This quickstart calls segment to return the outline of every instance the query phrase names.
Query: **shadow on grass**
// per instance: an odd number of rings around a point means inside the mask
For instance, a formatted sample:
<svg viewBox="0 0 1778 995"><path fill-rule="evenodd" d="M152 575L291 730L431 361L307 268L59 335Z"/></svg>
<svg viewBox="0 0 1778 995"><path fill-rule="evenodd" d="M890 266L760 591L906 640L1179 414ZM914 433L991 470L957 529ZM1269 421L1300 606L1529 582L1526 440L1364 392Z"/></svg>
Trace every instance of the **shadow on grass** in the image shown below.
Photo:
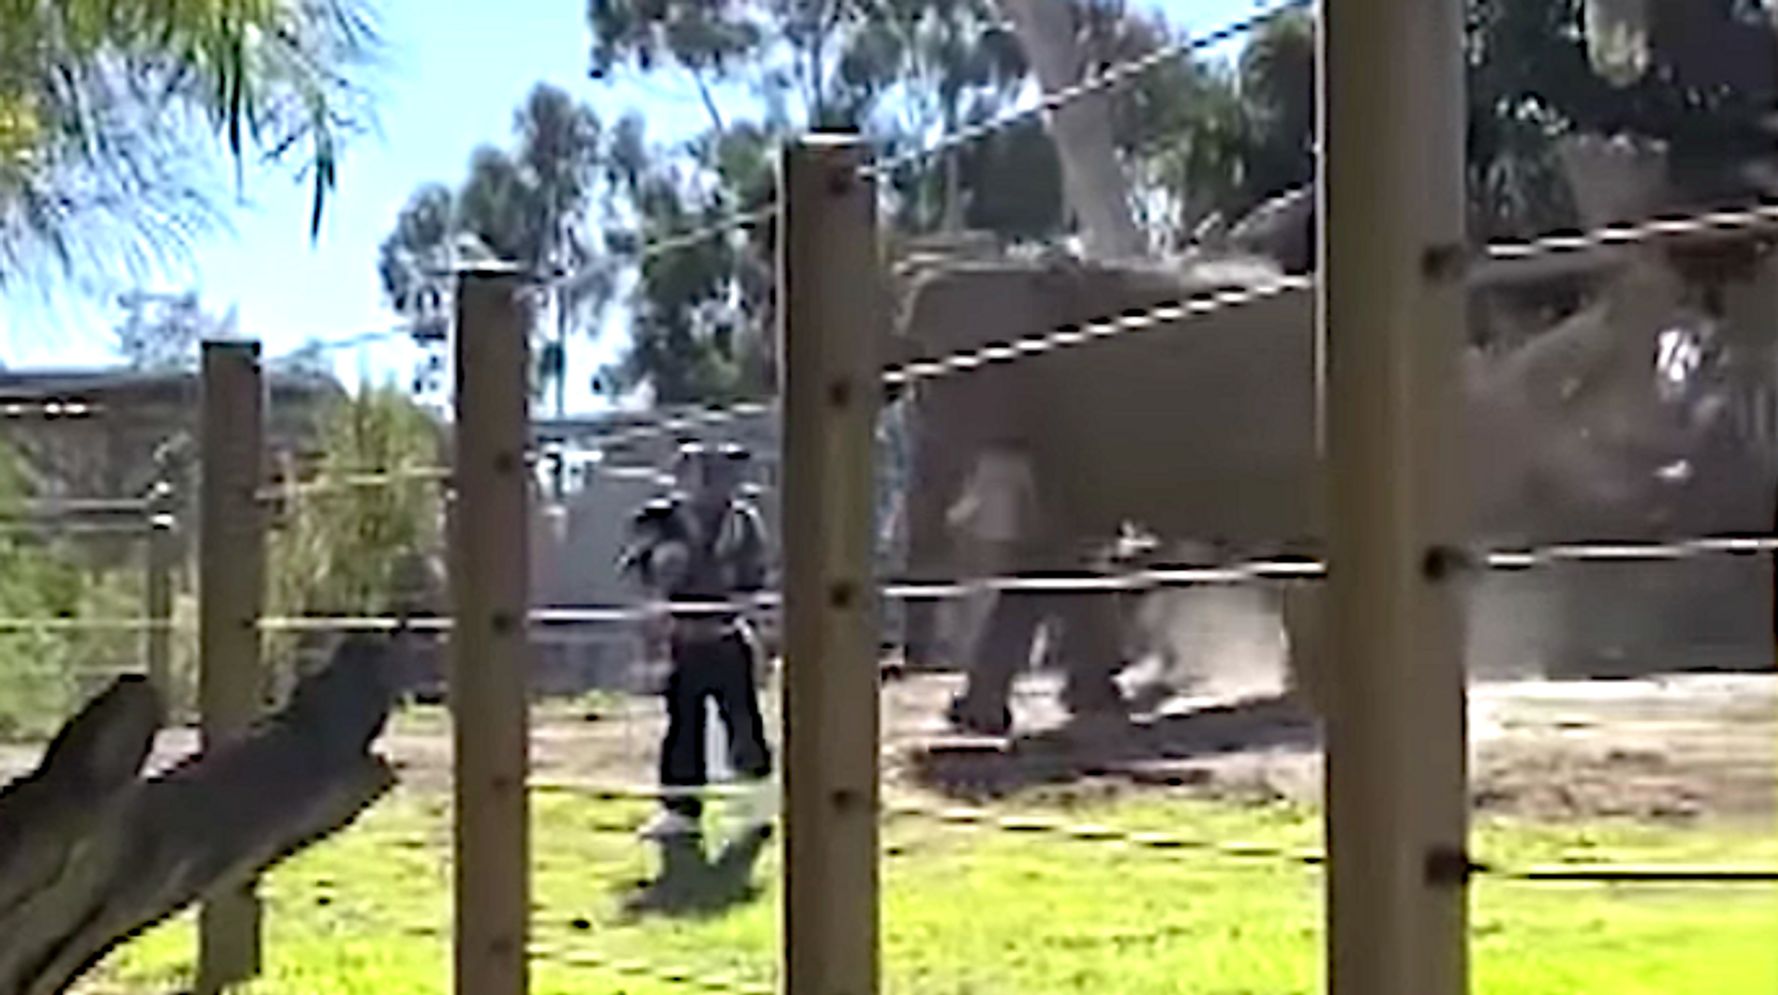
<svg viewBox="0 0 1778 995"><path fill-rule="evenodd" d="M702 837L684 837L661 842L661 870L655 878L626 884L621 908L625 919L635 920L647 916L697 918L713 916L754 899L760 891L753 878L755 868L772 833L770 826L748 830L725 844L713 854L706 853Z"/></svg>
<svg viewBox="0 0 1778 995"><path fill-rule="evenodd" d="M991 798L1034 787L1064 785L1090 778L1125 778L1136 782L1181 785L1203 776L1188 765L1192 759L1266 748L1313 748L1319 741L1319 729L1313 717L1298 700L1282 695L1210 706L1094 729L1076 723L1001 740L948 740L916 746L907 756L911 776L923 787L954 797Z"/></svg>

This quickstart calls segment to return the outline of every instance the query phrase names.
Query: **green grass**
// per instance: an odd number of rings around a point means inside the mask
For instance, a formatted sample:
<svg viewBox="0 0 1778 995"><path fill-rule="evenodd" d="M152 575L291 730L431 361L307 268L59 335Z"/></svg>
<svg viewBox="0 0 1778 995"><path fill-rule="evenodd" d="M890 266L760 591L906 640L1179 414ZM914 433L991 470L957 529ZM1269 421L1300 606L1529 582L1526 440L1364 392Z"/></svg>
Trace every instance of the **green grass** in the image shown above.
<svg viewBox="0 0 1778 995"><path fill-rule="evenodd" d="M1320 876L1315 868L1284 861L1219 857L1197 850L1161 851L897 819L885 828L884 907L886 991L908 995L1038 995L1063 992L1249 995L1317 992L1320 988ZM1762 886L1605 886L1482 881L1472 892L1474 991L1504 995L1624 995L1678 992L1767 995L1778 990L1778 890ZM259 995L440 993L449 989L448 824L444 800L403 791L386 800L350 831L279 868L267 883L266 977L246 990ZM646 810L550 790L536 794L534 992L687 995L708 990L663 978L671 970L767 985L775 978L778 918L775 853L758 870L766 891L751 904L702 919L624 921L617 911L617 889L650 869L651 859L629 832ZM1478 829L1476 847L1485 858L1512 864L1565 860L1778 860L1778 844L1747 833L1610 825L1557 827L1491 823ZM1176 799L1083 805L1066 814L1082 821L1295 847L1315 845L1319 830L1313 813L1286 807L1244 808ZM97 993L170 992L184 983L192 949L188 918L151 933L111 959L88 989Z"/></svg>

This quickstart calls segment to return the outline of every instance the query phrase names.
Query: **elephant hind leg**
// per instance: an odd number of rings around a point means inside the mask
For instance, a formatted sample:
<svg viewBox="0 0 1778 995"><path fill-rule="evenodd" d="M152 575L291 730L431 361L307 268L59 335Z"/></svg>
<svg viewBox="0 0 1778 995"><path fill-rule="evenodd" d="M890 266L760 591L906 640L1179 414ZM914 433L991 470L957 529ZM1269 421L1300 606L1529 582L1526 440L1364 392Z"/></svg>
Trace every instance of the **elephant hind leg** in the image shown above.
<svg viewBox="0 0 1778 995"><path fill-rule="evenodd" d="M1077 715L1127 711L1128 706L1114 678L1125 664L1123 620L1119 605L1114 599L1092 594L1062 596L1063 602L1058 608L1062 623L1061 653L1066 671L1063 699L1068 710Z"/></svg>

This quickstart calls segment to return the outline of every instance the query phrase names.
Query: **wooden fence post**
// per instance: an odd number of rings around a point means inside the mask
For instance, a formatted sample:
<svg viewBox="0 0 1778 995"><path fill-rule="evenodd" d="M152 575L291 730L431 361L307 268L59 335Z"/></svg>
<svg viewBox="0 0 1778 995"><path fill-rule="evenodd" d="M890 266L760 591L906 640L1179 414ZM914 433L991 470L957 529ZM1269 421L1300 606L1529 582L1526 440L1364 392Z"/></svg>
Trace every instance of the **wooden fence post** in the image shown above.
<svg viewBox="0 0 1778 995"><path fill-rule="evenodd" d="M258 628L263 603L265 542L262 507L257 498L263 459L263 395L258 342L210 341L202 345L202 423L201 427L199 708L202 745L209 750L242 733L261 713L265 685ZM205 902L200 913L199 991L207 995L256 976L260 969L261 907L252 881L240 888Z"/></svg>
<svg viewBox="0 0 1778 995"><path fill-rule="evenodd" d="M1466 990L1467 831L1465 694L1458 585L1462 572L1456 478L1465 316L1463 4L1458 0L1329 0L1322 9L1320 316L1326 365L1330 543L1327 701L1328 971L1334 995L1455 995Z"/></svg>
<svg viewBox="0 0 1778 995"><path fill-rule="evenodd" d="M512 271L480 270L461 273L457 292L454 504L451 514L451 587L454 607L449 694L454 743L455 909L454 990L461 995L522 995L528 988L529 845L527 778L529 483L526 461L529 309L520 296L522 277Z"/></svg>
<svg viewBox="0 0 1778 995"><path fill-rule="evenodd" d="M878 680L874 548L873 429L882 391L875 357L887 328L884 289L879 285L874 182L860 174L866 147L857 137L814 134L786 149L780 181L783 208L778 289L782 304L783 494L784 548L784 737L786 818L783 936L787 995L873 995L878 989Z"/></svg>
<svg viewBox="0 0 1778 995"><path fill-rule="evenodd" d="M173 575L178 563L177 520L176 500L172 482L163 475L152 486L148 503L149 525L145 553L144 611L150 627L146 631L144 649L148 676L170 716L177 713L178 705L172 670Z"/></svg>

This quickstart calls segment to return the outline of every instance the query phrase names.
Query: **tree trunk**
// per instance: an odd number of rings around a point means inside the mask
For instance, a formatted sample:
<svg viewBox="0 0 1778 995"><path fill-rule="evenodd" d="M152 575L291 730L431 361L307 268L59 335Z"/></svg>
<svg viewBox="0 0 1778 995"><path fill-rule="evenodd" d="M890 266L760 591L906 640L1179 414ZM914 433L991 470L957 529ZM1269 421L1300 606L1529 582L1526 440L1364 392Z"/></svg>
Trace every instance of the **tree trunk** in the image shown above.
<svg viewBox="0 0 1778 995"><path fill-rule="evenodd" d="M1073 101L1051 115L1048 123L1061 162L1066 199L1080 222L1088 256L1098 259L1113 260L1135 258L1143 255L1146 243L1131 214L1126 178L1116 156L1111 127L1112 119L1109 93L1098 91ZM1069 0L1001 0L1045 95L1053 94L1082 80L1084 63L1075 35Z"/></svg>
<svg viewBox="0 0 1778 995"><path fill-rule="evenodd" d="M357 638L342 645L327 668L299 683L288 706L235 742L199 755L150 780L139 776L162 718L162 705L152 686L140 676L121 677L63 727L36 771L0 790L0 995L51 995L65 991L111 949L207 895L235 887L286 857L346 826L392 785L395 776L383 760L368 753L391 706L382 643Z"/></svg>

